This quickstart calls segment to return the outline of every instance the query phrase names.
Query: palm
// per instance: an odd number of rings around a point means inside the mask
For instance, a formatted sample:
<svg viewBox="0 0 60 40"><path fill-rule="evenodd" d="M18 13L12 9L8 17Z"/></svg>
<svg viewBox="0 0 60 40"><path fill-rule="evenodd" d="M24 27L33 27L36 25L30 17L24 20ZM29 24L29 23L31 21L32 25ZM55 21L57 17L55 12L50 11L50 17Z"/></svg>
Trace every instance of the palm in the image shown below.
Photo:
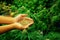
<svg viewBox="0 0 60 40"><path fill-rule="evenodd" d="M25 17L28 15L24 14L22 14L16 17L17 20L15 21L19 24L15 24L19 27L15 27L18 29L24 29L28 28L32 23L33 25L33 20L31 18ZM26 24L26 22L27 22L27 23Z"/></svg>

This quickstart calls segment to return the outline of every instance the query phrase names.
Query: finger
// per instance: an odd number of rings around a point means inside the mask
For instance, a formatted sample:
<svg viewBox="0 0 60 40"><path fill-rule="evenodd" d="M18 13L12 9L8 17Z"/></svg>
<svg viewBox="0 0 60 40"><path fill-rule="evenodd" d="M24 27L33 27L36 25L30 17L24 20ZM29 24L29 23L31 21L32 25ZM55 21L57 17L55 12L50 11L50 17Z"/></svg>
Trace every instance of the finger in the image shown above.
<svg viewBox="0 0 60 40"><path fill-rule="evenodd" d="M28 15L26 14L21 14L17 15L18 18L25 17Z"/></svg>
<svg viewBox="0 0 60 40"><path fill-rule="evenodd" d="M31 22L28 24L29 26L32 25L34 23L33 19L29 18L27 19Z"/></svg>
<svg viewBox="0 0 60 40"><path fill-rule="evenodd" d="M29 27L30 26L26 25L23 27L25 29Z"/></svg>
<svg viewBox="0 0 60 40"><path fill-rule="evenodd" d="M34 23L33 19L26 17L24 18L27 20L29 20L32 25Z"/></svg>
<svg viewBox="0 0 60 40"><path fill-rule="evenodd" d="M32 21L34 20L28 17L24 17L26 20Z"/></svg>
<svg viewBox="0 0 60 40"><path fill-rule="evenodd" d="M22 19L28 15L26 14L20 14L18 15L14 18L18 21Z"/></svg>
<svg viewBox="0 0 60 40"><path fill-rule="evenodd" d="M29 14L20 14L21 17L25 17Z"/></svg>

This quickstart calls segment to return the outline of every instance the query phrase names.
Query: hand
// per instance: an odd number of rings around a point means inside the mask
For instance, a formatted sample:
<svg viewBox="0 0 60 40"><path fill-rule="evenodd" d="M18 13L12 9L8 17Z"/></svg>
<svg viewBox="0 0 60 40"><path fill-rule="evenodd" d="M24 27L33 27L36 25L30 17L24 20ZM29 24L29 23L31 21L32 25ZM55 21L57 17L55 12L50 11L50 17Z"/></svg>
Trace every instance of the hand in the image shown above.
<svg viewBox="0 0 60 40"><path fill-rule="evenodd" d="M27 16L27 14L20 14L15 17L15 21L18 22L18 21L23 19L23 18Z"/></svg>
<svg viewBox="0 0 60 40"><path fill-rule="evenodd" d="M21 29L19 30L24 29L25 29L29 27L30 25L34 23L32 19L27 17L26 18L27 14L21 14L15 17L16 23L15 21L14 26L16 29ZM22 25L18 22L21 21L24 19L25 19L29 21L30 21L30 23L26 25Z"/></svg>
<svg viewBox="0 0 60 40"><path fill-rule="evenodd" d="M23 26L19 23L14 23L14 26L13 27L19 30L21 30L25 29L29 27L28 25L24 26Z"/></svg>

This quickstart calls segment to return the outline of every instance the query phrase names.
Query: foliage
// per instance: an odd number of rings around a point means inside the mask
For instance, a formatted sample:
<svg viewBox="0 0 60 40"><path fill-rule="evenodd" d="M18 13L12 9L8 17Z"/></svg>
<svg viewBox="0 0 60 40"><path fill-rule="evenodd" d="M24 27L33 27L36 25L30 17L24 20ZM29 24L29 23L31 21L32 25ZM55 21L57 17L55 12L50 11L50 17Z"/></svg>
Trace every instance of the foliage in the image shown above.
<svg viewBox="0 0 60 40"><path fill-rule="evenodd" d="M12 4L9 4L6 1L5 2L0 3L0 10L1 12L0 12L1 15L9 15L14 17L17 16L18 14L28 14L28 17L31 17L34 20L34 24L30 26L28 29L24 29L24 30L17 30L15 29L0 35L0 40L60 40L60 36L59 35L60 35L60 33L59 33L60 31L59 30L60 30L60 5L59 4L60 4L60 1L59 0L18 0L18 1L17 0L12 1ZM3 9L5 7L8 6L8 8ZM9 11L8 11L9 8ZM4 4L2 5L2 4ZM8 5L7 4L8 4ZM7 10L7 11L6 11Z"/></svg>

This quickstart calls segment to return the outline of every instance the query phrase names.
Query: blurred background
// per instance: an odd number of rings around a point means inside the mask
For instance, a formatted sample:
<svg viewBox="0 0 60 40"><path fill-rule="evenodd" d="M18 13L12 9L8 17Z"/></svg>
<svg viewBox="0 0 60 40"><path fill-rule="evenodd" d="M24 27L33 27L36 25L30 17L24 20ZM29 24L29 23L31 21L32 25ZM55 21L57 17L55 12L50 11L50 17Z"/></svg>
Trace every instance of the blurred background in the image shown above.
<svg viewBox="0 0 60 40"><path fill-rule="evenodd" d="M32 18L34 20L34 24L32 25L27 29L22 30L18 30L14 29L3 34L0 34L0 40L60 40L60 35L59 37L60 33L60 0L0 0L0 15L7 16L15 17L16 16L20 14L28 14L28 17ZM2 23L1 25L3 25Z"/></svg>

